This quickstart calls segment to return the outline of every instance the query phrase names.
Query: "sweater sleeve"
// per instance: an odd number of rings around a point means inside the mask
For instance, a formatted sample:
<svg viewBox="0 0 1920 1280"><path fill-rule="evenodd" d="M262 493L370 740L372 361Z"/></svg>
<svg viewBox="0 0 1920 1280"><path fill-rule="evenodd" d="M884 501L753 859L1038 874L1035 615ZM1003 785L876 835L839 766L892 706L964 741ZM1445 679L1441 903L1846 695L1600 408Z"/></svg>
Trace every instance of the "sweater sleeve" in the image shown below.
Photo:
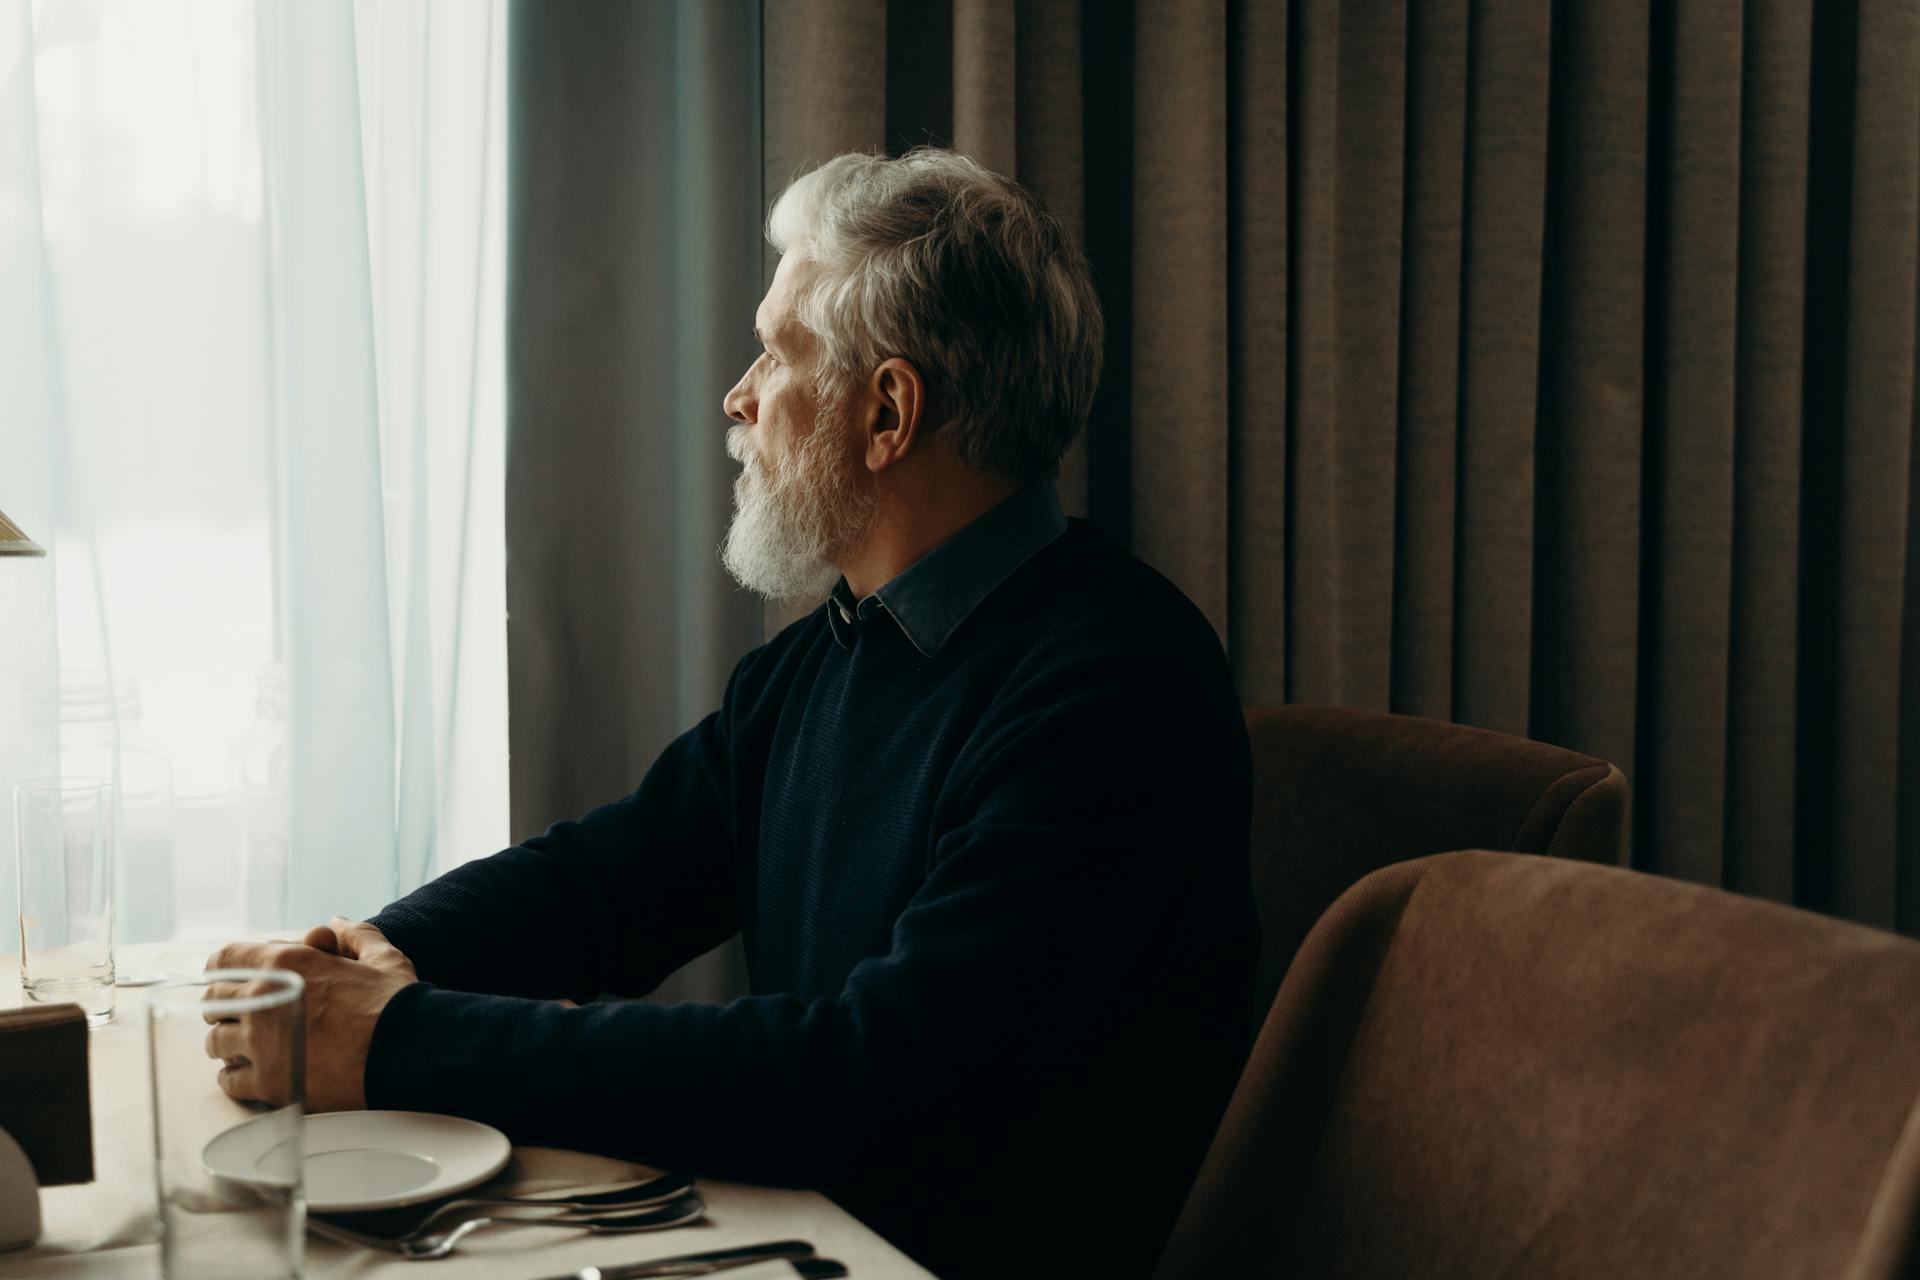
<svg viewBox="0 0 1920 1280"><path fill-rule="evenodd" d="M732 840L726 714L723 707L680 736L662 752L634 793L575 820L556 823L541 836L450 871L382 910L371 921L412 961L420 978L445 989L544 998L647 993L676 968L732 935L738 927L730 864Z"/></svg>
<svg viewBox="0 0 1920 1280"><path fill-rule="evenodd" d="M896 1166L908 1141L924 1147L937 1134L982 1144L1034 1114L1034 1100L1060 1096L1080 1074L1102 1061L1144 1066L1140 1045L1183 1043L1179 1010L1193 1005L1194 956L1209 951L1246 964L1245 823L1248 802L1244 730L1176 695L1144 696L1139 671L1091 686L1072 672L1034 686L985 726L941 796L953 817L938 832L929 875L896 922L889 951L860 962L835 997L756 995L722 1005L605 1004L577 1009L414 984L395 996L377 1024L366 1077L369 1106L444 1110L500 1126L514 1141L601 1152L716 1177L833 1187L864 1167Z"/></svg>

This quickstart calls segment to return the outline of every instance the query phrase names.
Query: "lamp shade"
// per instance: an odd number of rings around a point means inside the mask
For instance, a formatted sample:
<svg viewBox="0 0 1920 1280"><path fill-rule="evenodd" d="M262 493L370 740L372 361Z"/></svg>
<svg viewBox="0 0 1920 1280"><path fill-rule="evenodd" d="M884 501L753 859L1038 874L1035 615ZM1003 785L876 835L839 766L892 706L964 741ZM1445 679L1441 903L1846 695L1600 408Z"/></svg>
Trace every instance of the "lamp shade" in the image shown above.
<svg viewBox="0 0 1920 1280"><path fill-rule="evenodd" d="M0 512L0 556L45 556L45 550L34 542L16 525L10 521L4 512Z"/></svg>

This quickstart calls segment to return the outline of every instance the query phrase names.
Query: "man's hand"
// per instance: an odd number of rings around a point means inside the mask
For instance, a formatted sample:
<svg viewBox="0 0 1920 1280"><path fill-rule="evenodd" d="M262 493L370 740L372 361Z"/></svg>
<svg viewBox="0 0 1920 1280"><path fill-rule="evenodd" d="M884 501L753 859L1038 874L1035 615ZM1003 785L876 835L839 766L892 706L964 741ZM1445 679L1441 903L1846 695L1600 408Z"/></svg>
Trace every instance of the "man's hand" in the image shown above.
<svg viewBox="0 0 1920 1280"><path fill-rule="evenodd" d="M338 918L308 931L302 942L230 943L212 956L206 968L285 969L299 974L305 982L305 1107L310 1112L364 1109L364 1071L374 1026L382 1010L397 992L417 979L411 962L372 925ZM211 1020L206 1053L225 1062L219 1074L220 1087L236 1098L285 1105L291 1098L270 1096L286 1079L285 1063L268 1060L275 1050L267 1036L255 1042L250 1016ZM240 994L235 990L214 990L214 996Z"/></svg>

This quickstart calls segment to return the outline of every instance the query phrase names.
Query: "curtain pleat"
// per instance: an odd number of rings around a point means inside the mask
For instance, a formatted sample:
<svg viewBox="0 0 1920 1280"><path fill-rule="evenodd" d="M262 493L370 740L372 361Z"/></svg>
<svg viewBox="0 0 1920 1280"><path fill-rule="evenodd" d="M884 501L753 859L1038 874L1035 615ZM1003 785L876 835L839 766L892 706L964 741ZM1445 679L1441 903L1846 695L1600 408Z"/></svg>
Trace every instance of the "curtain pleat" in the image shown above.
<svg viewBox="0 0 1920 1280"><path fill-rule="evenodd" d="M1017 51L1013 108L1017 160L1011 174L1037 193L1084 244L1086 219L1086 176L1082 124L1083 100L1080 48L1080 8L1078 0L1024 0L1014 5ZM1073 516L1087 515L1087 463L1084 438L1077 440L1063 461L1057 488L1064 507Z"/></svg>
<svg viewBox="0 0 1920 1280"><path fill-rule="evenodd" d="M1722 735L1726 755L1722 853L1723 884L1783 902L1794 899L1801 521L1801 432L1809 163L1811 0L1747 4L1743 29L1740 139L1734 474L1726 720ZM1666 754L1714 748L1704 737L1676 742Z"/></svg>
<svg viewBox="0 0 1920 1280"><path fill-rule="evenodd" d="M1850 917L1892 927L1897 903L1893 799L1898 781L1901 620L1913 412L1916 242L1915 211L1920 202L1920 12L1909 0L1865 0L1860 4L1853 102L1853 153L1843 401L1837 417L1839 488L1836 578L1838 647L1833 705L1831 910Z"/></svg>
<svg viewBox="0 0 1920 1280"><path fill-rule="evenodd" d="M885 136L887 148L896 153L918 145L951 146L957 105L954 87L955 21L954 0L887 0L885 19ZM978 84L968 96L977 102L983 95ZM871 75L871 63L862 73Z"/></svg>
<svg viewBox="0 0 1920 1280"><path fill-rule="evenodd" d="M1670 135L1653 139L1649 158L1647 347L1668 357L1647 364L1640 706L1636 757L1638 849L1668 851L1667 870L1694 880L1721 883L1725 796L1732 570L1740 223L1742 17L1738 0L1710 0L1666 12L1652 33L1650 90L1655 117L1672 119Z"/></svg>
<svg viewBox="0 0 1920 1280"><path fill-rule="evenodd" d="M286 921L323 920L338 912L363 917L400 893L396 800L396 731L386 574L384 493L366 480L382 475L364 170L358 125L353 13L341 6L262 6L256 31L265 213L273 272L267 299L273 406L273 447L279 455L278 518L283 649L290 680L289 718L300 726L302 750L288 752L289 838L284 899Z"/></svg>
<svg viewBox="0 0 1920 1280"><path fill-rule="evenodd" d="M1221 401L1227 382L1225 0L1141 0L1137 16L1134 191L1133 217L1154 233L1134 236L1132 286L1136 295L1153 303L1136 311L1132 328L1131 471L1153 483L1132 485L1130 526L1135 549L1178 582L1223 635L1226 623L1227 539L1226 498L1228 424Z"/></svg>
<svg viewBox="0 0 1920 1280"><path fill-rule="evenodd" d="M1556 5L1546 243L1544 248L1542 342L1536 451L1534 628L1529 726L1533 735L1555 743L1576 740L1632 776L1639 606L1641 432L1644 412L1642 375L1645 304L1647 14L1643 5Z"/></svg>
<svg viewBox="0 0 1920 1280"><path fill-rule="evenodd" d="M1135 0L1114 0L1108 4L1082 6L1080 15L1083 116L1081 123L1085 158L1084 244L1105 319L1104 367L1083 435L1087 508L1082 514L1123 544L1130 541L1132 474L1131 467L1132 333L1135 310L1132 277L1135 228L1133 123L1135 112Z"/></svg>
<svg viewBox="0 0 1920 1280"><path fill-rule="evenodd" d="M1906 728L1920 723L1920 449L1910 456L1906 574L1902 620L1902 642L1899 720L1903 733L1898 765L1895 861L1898 868L1897 923L1902 932L1920 933L1920 749L1916 749ZM1920 438L1920 396L1916 396L1912 423L1915 438ZM1920 333L1916 335L1915 367L1920 369Z"/></svg>
<svg viewBox="0 0 1920 1280"><path fill-rule="evenodd" d="M1390 703L1395 710L1446 720L1452 718L1460 374L1469 0L1433 0L1414 5L1408 13L1401 280L1399 352Z"/></svg>
<svg viewBox="0 0 1920 1280"><path fill-rule="evenodd" d="M1293 700L1386 710L1391 686L1397 403L1404 119L1404 8L1396 3L1371 6L1364 22L1359 9L1336 0L1309 0L1304 6L1292 55L1290 296L1293 312L1289 411L1286 426L1291 463L1287 498L1292 546L1287 687Z"/></svg>
<svg viewBox="0 0 1920 1280"><path fill-rule="evenodd" d="M1229 425L1228 519L1230 532L1229 601L1230 656L1241 695L1250 705L1284 703L1288 665L1287 576L1273 567L1286 565L1289 467L1285 435L1288 395L1289 228L1287 154L1289 120L1288 24L1285 6L1234 4L1229 8L1229 44L1228 391L1225 408Z"/></svg>
<svg viewBox="0 0 1920 1280"><path fill-rule="evenodd" d="M1533 629L1534 459L1546 181L1550 27L1549 8L1526 0L1475 0L1470 17L1467 75L1466 183L1461 283L1458 468L1456 482L1453 719L1519 736L1528 733L1530 642Z"/></svg>
<svg viewBox="0 0 1920 1280"><path fill-rule="evenodd" d="M1017 26L1014 0L954 0L953 22L954 104L953 147L974 156L981 164L1002 174L1017 175Z"/></svg>
<svg viewBox="0 0 1920 1280"><path fill-rule="evenodd" d="M661 256L621 252L628 240L661 241L673 230L671 203L655 200L633 162L661 171L672 156L664 136L633 137L614 120L660 112L667 106L672 32L598 6L573 9L571 22L533 5L513 9L509 288L508 585L514 833L523 837L632 789L661 745L680 704L673 665L643 657L676 652L673 614L628 585L642 580L672 585L670 522L653 514L674 509L673 435L649 408L661 390L630 352L641 336L670 340L671 332L654 328L652 309L671 297L673 265ZM561 162L566 147L589 138L632 157L625 164L588 167ZM628 714L600 712L606 689L620 689L625 706L649 708L656 723L640 726Z"/></svg>
<svg viewBox="0 0 1920 1280"><path fill-rule="evenodd" d="M885 0L842 0L833 4L805 3L765 5L763 24L764 154L769 200L802 170L845 150L883 146L890 84L876 69L887 68L889 6Z"/></svg>
<svg viewBox="0 0 1920 1280"><path fill-rule="evenodd" d="M1708 0L1686 5L1538 5L1529 0L1097 2L799 0L769 8L768 79L818 73L820 30L871 34L884 7L885 100L853 121L836 101L809 117L791 95L768 103L769 188L802 137L818 151L948 140L1015 174L1081 228L1109 325L1106 374L1084 439L1062 468L1062 498L1175 581L1219 628L1246 703L1327 702L1429 715L1556 742L1608 758L1630 774L1634 866L1920 932L1920 464L1913 451L1920 253L1920 11L1906 0Z"/></svg>

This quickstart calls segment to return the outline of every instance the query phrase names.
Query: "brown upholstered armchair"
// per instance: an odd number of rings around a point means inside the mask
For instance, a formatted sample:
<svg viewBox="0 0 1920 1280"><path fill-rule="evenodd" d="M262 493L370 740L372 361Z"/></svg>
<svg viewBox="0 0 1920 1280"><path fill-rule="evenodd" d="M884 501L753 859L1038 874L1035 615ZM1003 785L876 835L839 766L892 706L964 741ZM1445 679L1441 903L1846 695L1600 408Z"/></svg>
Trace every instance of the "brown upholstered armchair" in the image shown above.
<svg viewBox="0 0 1920 1280"><path fill-rule="evenodd" d="M1454 1277L1767 1280L1787 1276L1882 1280L1920 1275L1920 942L1801 911L1619 868L1474 850L1395 864L1360 881L1313 928L1284 983L1158 1268L1159 1277Z"/></svg>
<svg viewBox="0 0 1920 1280"><path fill-rule="evenodd" d="M1263 1018L1289 961L1320 914L1363 875L1393 862L1443 851L1475 848L1540 853L1591 861L1616 862L1623 848L1626 782L1618 769L1600 759L1548 744L1438 720L1326 707L1289 706L1248 711L1255 780L1251 842L1252 876L1264 934L1253 1014Z"/></svg>

